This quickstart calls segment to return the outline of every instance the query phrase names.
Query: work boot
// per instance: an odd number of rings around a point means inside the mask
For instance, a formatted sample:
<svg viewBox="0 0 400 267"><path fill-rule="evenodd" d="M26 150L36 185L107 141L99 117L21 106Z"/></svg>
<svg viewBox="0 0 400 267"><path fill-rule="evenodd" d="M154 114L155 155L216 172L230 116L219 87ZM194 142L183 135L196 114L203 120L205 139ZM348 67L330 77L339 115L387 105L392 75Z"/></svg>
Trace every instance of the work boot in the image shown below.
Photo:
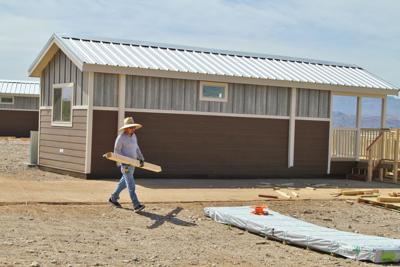
<svg viewBox="0 0 400 267"><path fill-rule="evenodd" d="M117 208L121 208L122 207L118 201L115 201L110 197L108 201L110 203L115 207Z"/></svg>

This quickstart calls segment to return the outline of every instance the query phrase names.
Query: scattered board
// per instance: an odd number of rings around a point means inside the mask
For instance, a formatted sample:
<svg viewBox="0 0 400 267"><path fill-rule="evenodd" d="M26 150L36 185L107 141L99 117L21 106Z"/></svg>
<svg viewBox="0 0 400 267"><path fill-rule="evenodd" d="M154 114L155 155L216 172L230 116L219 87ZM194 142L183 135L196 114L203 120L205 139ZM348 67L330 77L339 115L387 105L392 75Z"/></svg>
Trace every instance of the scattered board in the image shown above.
<svg viewBox="0 0 400 267"><path fill-rule="evenodd" d="M278 198L278 196L270 195L263 194L259 194L258 197L267 198L279 199Z"/></svg>
<svg viewBox="0 0 400 267"><path fill-rule="evenodd" d="M370 189L366 190L343 190L340 195L349 196L366 195L370 195L375 193L379 193L379 190L377 189Z"/></svg>
<svg viewBox="0 0 400 267"><path fill-rule="evenodd" d="M395 210L400 211L400 203L395 203L383 202L379 201L377 196L362 196L358 198L358 202L362 203L366 203L369 204L386 208Z"/></svg>

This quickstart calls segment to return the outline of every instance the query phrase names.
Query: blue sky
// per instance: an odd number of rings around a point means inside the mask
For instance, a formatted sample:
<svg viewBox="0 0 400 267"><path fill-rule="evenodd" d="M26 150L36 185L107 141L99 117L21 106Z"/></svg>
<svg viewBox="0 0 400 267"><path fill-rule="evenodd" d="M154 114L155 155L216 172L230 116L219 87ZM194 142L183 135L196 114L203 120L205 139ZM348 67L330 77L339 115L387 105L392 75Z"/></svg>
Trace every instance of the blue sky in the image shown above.
<svg viewBox="0 0 400 267"><path fill-rule="evenodd" d="M265 0L204 0L200 1L180 0L148 1L122 0L117 1L95 0L89 1L67 0L26 0L22 1L0 0L0 78L9 79L27 79L27 69L53 32L150 41L215 48L319 59L357 64L400 88L400 24L398 18L400 7L400 0L284 0L279 1Z"/></svg>

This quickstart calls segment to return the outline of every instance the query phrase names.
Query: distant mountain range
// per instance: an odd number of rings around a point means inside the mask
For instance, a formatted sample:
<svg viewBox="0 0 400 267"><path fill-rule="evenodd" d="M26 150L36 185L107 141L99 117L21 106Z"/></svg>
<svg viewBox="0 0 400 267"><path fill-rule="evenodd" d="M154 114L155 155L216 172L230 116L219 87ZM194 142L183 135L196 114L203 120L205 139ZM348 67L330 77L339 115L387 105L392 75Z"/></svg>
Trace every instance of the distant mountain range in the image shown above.
<svg viewBox="0 0 400 267"><path fill-rule="evenodd" d="M352 97L334 96L333 105L333 128L346 127L355 127L356 115L356 98ZM363 98L362 105L362 117L361 128L380 128L380 122L381 100L372 98ZM400 128L400 98L394 97L388 97L387 110L387 115L386 126L390 128Z"/></svg>

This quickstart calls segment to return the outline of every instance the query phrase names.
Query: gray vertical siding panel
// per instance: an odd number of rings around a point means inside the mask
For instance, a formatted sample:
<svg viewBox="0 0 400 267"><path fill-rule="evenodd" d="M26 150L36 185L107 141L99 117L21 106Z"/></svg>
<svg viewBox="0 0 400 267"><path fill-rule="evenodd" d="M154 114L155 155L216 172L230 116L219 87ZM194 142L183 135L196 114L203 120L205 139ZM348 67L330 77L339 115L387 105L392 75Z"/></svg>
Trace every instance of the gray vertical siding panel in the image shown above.
<svg viewBox="0 0 400 267"><path fill-rule="evenodd" d="M309 107L309 111L308 113L310 117L318 117L319 96L319 91L315 90L310 90L309 95L309 104L308 109Z"/></svg>
<svg viewBox="0 0 400 267"><path fill-rule="evenodd" d="M298 89L298 113L297 115L301 117L309 117L309 98L310 90L304 89Z"/></svg>
<svg viewBox="0 0 400 267"><path fill-rule="evenodd" d="M277 115L277 106L278 96L277 96L279 88L273 87L269 87L267 93L267 114L270 115Z"/></svg>
<svg viewBox="0 0 400 267"><path fill-rule="evenodd" d="M288 105L289 93L287 88L278 88L277 91L277 114L275 115L283 116L287 116L288 114Z"/></svg>
<svg viewBox="0 0 400 267"><path fill-rule="evenodd" d="M75 105L82 105L82 72L78 69L77 68L77 73L75 89L75 93L77 97L75 99Z"/></svg>
<svg viewBox="0 0 400 267"><path fill-rule="evenodd" d="M135 107L140 108L144 108L145 106L145 93L146 78L144 77L139 77L139 78L134 80L133 83L134 87L133 94L133 102Z"/></svg>
<svg viewBox="0 0 400 267"><path fill-rule="evenodd" d="M39 97L28 97L14 96L14 103L12 104L0 104L0 108L9 110L18 109L38 110L39 108Z"/></svg>
<svg viewBox="0 0 400 267"><path fill-rule="evenodd" d="M267 108L266 110L267 104L267 90L268 90L266 86L256 86L256 98L255 109L255 113L259 115L263 115L267 114Z"/></svg>
<svg viewBox="0 0 400 267"><path fill-rule="evenodd" d="M52 105L52 100L53 92L52 88L54 83L56 83L54 79L54 61L53 59L50 63L50 71L49 75L50 77L49 81L50 85L49 90L49 101L48 99L49 105Z"/></svg>
<svg viewBox="0 0 400 267"><path fill-rule="evenodd" d="M244 88L244 113L249 114L256 114L256 86L254 85L245 85Z"/></svg>
<svg viewBox="0 0 400 267"><path fill-rule="evenodd" d="M159 107L159 78L147 77L146 78L146 83L145 87L146 93L145 104L145 108L150 109L158 109Z"/></svg>
<svg viewBox="0 0 400 267"><path fill-rule="evenodd" d="M209 112L220 113L222 109L222 103L220 102L216 102L210 101L209 104L208 110Z"/></svg>
<svg viewBox="0 0 400 267"><path fill-rule="evenodd" d="M130 108L133 107L132 104L132 82L133 76L127 75L125 79L126 84L125 91L125 106L126 108Z"/></svg>
<svg viewBox="0 0 400 267"><path fill-rule="evenodd" d="M100 106L102 102L101 96L102 98L103 94L103 75L101 74L95 73L94 78L94 91L93 98L94 106Z"/></svg>
<svg viewBox="0 0 400 267"><path fill-rule="evenodd" d="M71 63L72 63L69 59L69 58L65 56L65 82L67 82L71 80Z"/></svg>
<svg viewBox="0 0 400 267"><path fill-rule="evenodd" d="M240 84L235 84L231 87L233 87L233 107L232 112L234 113L243 114L244 112L244 86Z"/></svg>
<svg viewBox="0 0 400 267"><path fill-rule="evenodd" d="M58 58L60 58L59 67L59 73L60 71L59 77L60 83L65 83L65 72L66 72L65 68L66 64L65 65L66 58L64 53L60 53L60 57Z"/></svg>
<svg viewBox="0 0 400 267"><path fill-rule="evenodd" d="M82 86L83 88L82 101L81 105L87 105L88 103L88 90L87 92L88 86L88 76L87 72L84 72L82 75L83 81Z"/></svg>
<svg viewBox="0 0 400 267"><path fill-rule="evenodd" d="M330 92L328 91L320 91L320 96L318 106L318 111L319 117L323 118L327 118L329 117L329 113L330 103L329 104L330 98Z"/></svg>
<svg viewBox="0 0 400 267"><path fill-rule="evenodd" d="M222 113L252 114L263 115L273 115L288 116L288 111L290 99L288 88L282 88L262 86L238 84L228 84L228 102L204 101L200 101L199 94L199 82L194 80L185 80L164 78L135 76L127 75L126 102L126 107L131 108L171 110L182 111L192 111Z"/></svg>
<svg viewBox="0 0 400 267"><path fill-rule="evenodd" d="M60 72L59 66L60 64L60 53L56 53L54 63L54 83L60 83L60 78L59 80L60 74L59 76Z"/></svg>
<svg viewBox="0 0 400 267"><path fill-rule="evenodd" d="M72 62L60 49L50 61L42 73L41 84L41 93L42 101L41 105L47 106L51 106L52 102L53 84L62 83L74 83L74 98L73 100L75 105L79 105L86 104L83 100L82 90L87 90L83 81L83 74Z"/></svg>
<svg viewBox="0 0 400 267"><path fill-rule="evenodd" d="M184 110L185 89L185 80L175 79L172 82L172 88L171 105L171 109L174 110L178 110L180 111Z"/></svg>
<svg viewBox="0 0 400 267"><path fill-rule="evenodd" d="M70 82L74 83L75 88L76 87L77 77L76 78L77 72L77 68L73 63L71 66L71 75ZM77 100L77 95L75 91L77 90L74 90L74 101L76 104Z"/></svg>
<svg viewBox="0 0 400 267"><path fill-rule="evenodd" d="M196 111L197 109L198 96L197 95L198 89L198 85L197 81L185 80L185 89L184 106L184 110L189 111Z"/></svg>
<svg viewBox="0 0 400 267"><path fill-rule="evenodd" d="M318 90L308 89L298 89L297 110L297 116L302 117L328 118L330 101L329 99L330 93L329 91Z"/></svg>
<svg viewBox="0 0 400 267"><path fill-rule="evenodd" d="M172 79L162 78L161 77L160 84L160 108L163 109L167 110L171 110L171 100L172 102L171 95L172 83Z"/></svg>
<svg viewBox="0 0 400 267"><path fill-rule="evenodd" d="M95 73L94 78L94 106L114 107L118 107L118 75L113 74ZM129 86L129 81L128 84Z"/></svg>
<svg viewBox="0 0 400 267"><path fill-rule="evenodd" d="M233 106L234 92L234 88L233 84L228 84L228 101L222 103L221 112L226 113L233 113Z"/></svg>

